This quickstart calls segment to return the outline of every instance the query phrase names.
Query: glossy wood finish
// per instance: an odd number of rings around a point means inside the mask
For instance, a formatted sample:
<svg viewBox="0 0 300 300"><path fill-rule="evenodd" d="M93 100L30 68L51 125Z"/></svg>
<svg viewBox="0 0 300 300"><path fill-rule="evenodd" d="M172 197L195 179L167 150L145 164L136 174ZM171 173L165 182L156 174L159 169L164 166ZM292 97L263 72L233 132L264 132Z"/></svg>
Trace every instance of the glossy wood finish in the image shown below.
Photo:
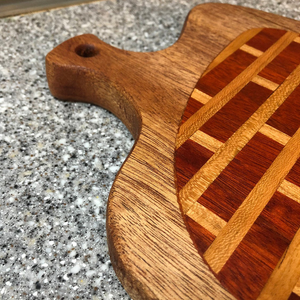
<svg viewBox="0 0 300 300"><path fill-rule="evenodd" d="M288 178L297 178L300 152L300 115L298 109L299 104L300 64L299 34L276 29L263 29L245 32L229 45L215 60L218 64L214 63L197 83L186 107L178 134L176 156L176 170L179 199L188 229L196 247L217 277L238 299L288 299L300 277L299 265L297 261L299 255L298 238L300 203L299 205L300 185ZM280 72L286 66L288 71Z"/></svg>
<svg viewBox="0 0 300 300"><path fill-rule="evenodd" d="M240 109L247 110L233 124L224 128L225 138L212 137L209 126L203 132L179 146L176 140L179 125L186 123L193 113L211 103L211 98L228 84L219 79L209 89L210 81L205 83L207 95L195 92L194 96L202 101L195 100L182 121L181 120L187 103L202 73L216 67L240 48L264 27L272 27L300 32L299 22L242 7L217 4L206 4L194 8L189 15L180 39L171 47L154 53L133 53L113 48L91 35L79 36L65 42L48 54L46 60L47 75L51 92L57 99L90 102L110 110L122 120L136 139L135 146L118 174L110 194L107 213L107 228L109 248L112 263L120 280L133 299L234 299L221 285L200 257L197 251L204 252L213 243L216 233L225 228L231 211L226 219L203 210L203 214L208 213L211 219L213 234L188 216L185 224L182 217L176 191L174 165L174 155L176 146L178 153L187 151L195 146L195 153L201 152L201 158L191 157L187 164L188 176L178 176L178 186L183 190L189 177L208 161L224 143L226 138L249 117L248 109L254 112L271 93L269 87L274 90L282 82L274 83L272 71L267 81L260 73L268 65L265 59L259 59L266 53L266 59L272 61L275 52L262 49L256 49L254 44L237 51L244 57L242 65L226 73L241 72L254 62L257 75L253 77L253 86L257 86L262 93L251 92L258 97L254 101L247 99ZM260 141L261 131L268 132L268 140L277 139L265 150L274 155L291 141L289 134L276 129L272 124L262 126L254 136ZM231 97L245 97L243 87L236 81L229 91L234 96L224 99L224 107L231 104ZM233 50L228 48L222 55L218 56L227 45L243 33L255 28L255 32L246 33L234 45ZM283 38L284 49L295 37L292 33ZM267 218L271 210L277 211L276 200L274 206L265 206ZM280 185L282 190L290 190L291 179L288 183ZM295 234L293 230L286 229L288 236ZM247 85L248 77L243 79L243 85ZM293 245L293 249L298 249L297 240ZM195 242L191 241L187 226ZM275 251L280 255L282 247ZM290 175L296 182L297 176ZM196 198L195 206L200 205ZM198 140L202 141L202 145L198 145ZM197 237L200 231L203 237ZM266 65L261 68L261 63ZM293 263L295 258L291 256Z"/></svg>

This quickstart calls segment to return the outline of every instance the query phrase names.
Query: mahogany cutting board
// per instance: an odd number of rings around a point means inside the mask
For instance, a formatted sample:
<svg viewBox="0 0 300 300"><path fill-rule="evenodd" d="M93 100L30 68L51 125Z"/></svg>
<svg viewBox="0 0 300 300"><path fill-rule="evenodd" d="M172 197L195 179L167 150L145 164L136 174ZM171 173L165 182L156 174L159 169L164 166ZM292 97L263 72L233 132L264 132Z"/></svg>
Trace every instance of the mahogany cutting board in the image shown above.
<svg viewBox="0 0 300 300"><path fill-rule="evenodd" d="M108 109L122 120L136 139L134 148L119 172L110 194L107 212L107 228L109 249L113 266L124 287L133 299L261 299L299 299L300 291L300 156L300 51L299 22L251 9L222 4L206 4L195 7L189 15L180 38L173 46L161 51L150 53L134 53L111 47L92 35L83 35L68 40L49 53L46 58L47 77L52 94L59 99L90 102Z"/></svg>

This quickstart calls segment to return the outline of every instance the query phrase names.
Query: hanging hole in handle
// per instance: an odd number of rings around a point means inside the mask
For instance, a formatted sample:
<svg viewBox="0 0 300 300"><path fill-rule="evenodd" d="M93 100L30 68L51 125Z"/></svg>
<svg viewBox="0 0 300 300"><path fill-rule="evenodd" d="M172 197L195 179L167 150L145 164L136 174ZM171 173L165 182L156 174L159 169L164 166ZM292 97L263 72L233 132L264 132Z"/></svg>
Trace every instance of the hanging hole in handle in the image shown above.
<svg viewBox="0 0 300 300"><path fill-rule="evenodd" d="M99 53L99 49L93 45L91 44L82 44L78 46L75 49L76 54L82 57L91 57L95 56Z"/></svg>

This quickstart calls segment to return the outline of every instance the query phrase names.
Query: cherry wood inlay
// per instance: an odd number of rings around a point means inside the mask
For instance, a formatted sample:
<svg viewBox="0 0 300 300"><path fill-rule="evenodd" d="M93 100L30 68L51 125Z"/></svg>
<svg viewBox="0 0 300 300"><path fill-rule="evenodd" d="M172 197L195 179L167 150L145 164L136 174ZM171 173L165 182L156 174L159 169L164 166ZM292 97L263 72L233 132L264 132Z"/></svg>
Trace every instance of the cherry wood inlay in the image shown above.
<svg viewBox="0 0 300 300"><path fill-rule="evenodd" d="M274 44L279 38L283 36L286 32L285 30L272 29L268 28L264 28L257 34L245 44L249 46L250 46L263 52L264 52Z"/></svg>
<svg viewBox="0 0 300 300"><path fill-rule="evenodd" d="M202 80L197 83L196 88L205 93L211 96L215 96L219 92L226 86L252 63L255 61L256 57L239 49L229 56L222 62L203 77Z"/></svg>
<svg viewBox="0 0 300 300"><path fill-rule="evenodd" d="M177 179L177 187L179 191L187 182L206 162L213 154L213 152L204 147L189 139L183 146L178 149L176 156L176 162L175 167L176 165Z"/></svg>
<svg viewBox="0 0 300 300"><path fill-rule="evenodd" d="M300 59L299 55L295 55L295 53L299 53L300 49L300 44L296 43L297 42L293 42L287 47L271 62L259 73L260 76L280 85L285 79L295 68L300 63Z"/></svg>
<svg viewBox="0 0 300 300"><path fill-rule="evenodd" d="M273 92L263 87L251 82L250 82L221 109L202 126L200 130L225 143L229 137L244 123L247 121L247 120L272 93Z"/></svg>

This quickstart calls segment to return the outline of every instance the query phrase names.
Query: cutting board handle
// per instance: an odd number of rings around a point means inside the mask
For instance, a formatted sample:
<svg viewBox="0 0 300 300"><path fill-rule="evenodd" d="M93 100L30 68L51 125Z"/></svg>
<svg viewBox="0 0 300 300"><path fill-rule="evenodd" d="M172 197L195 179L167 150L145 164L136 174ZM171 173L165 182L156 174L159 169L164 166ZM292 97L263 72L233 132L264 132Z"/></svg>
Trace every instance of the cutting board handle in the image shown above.
<svg viewBox="0 0 300 300"><path fill-rule="evenodd" d="M134 65L133 58L129 53L111 46L103 42L95 36L90 34L84 34L70 39L59 45L46 56L46 69L49 86L52 95L61 100L68 100L92 103L100 106L110 111L123 121L134 137L137 138L141 125L141 113L133 98L125 93L122 77L127 75L123 73L135 73L131 70L127 70L128 67L122 63L125 61L130 64ZM134 88L138 88L138 82L135 80ZM127 88L131 87L127 83Z"/></svg>
<svg viewBox="0 0 300 300"><path fill-rule="evenodd" d="M181 119L182 113L189 97L198 79L209 63L223 48L228 42L228 38L222 38L222 42L216 44L215 40L220 34L220 23L208 23L200 16L202 10L204 15L210 11L210 6L202 4L191 11L184 25L182 33L178 41L169 48L156 52L138 53L115 48L105 43L92 34L86 34L69 39L51 51L46 57L46 71L50 90L53 95L60 99L93 103L110 111L122 120L135 138L139 136L142 124L154 122L170 128L172 132L176 131Z"/></svg>

